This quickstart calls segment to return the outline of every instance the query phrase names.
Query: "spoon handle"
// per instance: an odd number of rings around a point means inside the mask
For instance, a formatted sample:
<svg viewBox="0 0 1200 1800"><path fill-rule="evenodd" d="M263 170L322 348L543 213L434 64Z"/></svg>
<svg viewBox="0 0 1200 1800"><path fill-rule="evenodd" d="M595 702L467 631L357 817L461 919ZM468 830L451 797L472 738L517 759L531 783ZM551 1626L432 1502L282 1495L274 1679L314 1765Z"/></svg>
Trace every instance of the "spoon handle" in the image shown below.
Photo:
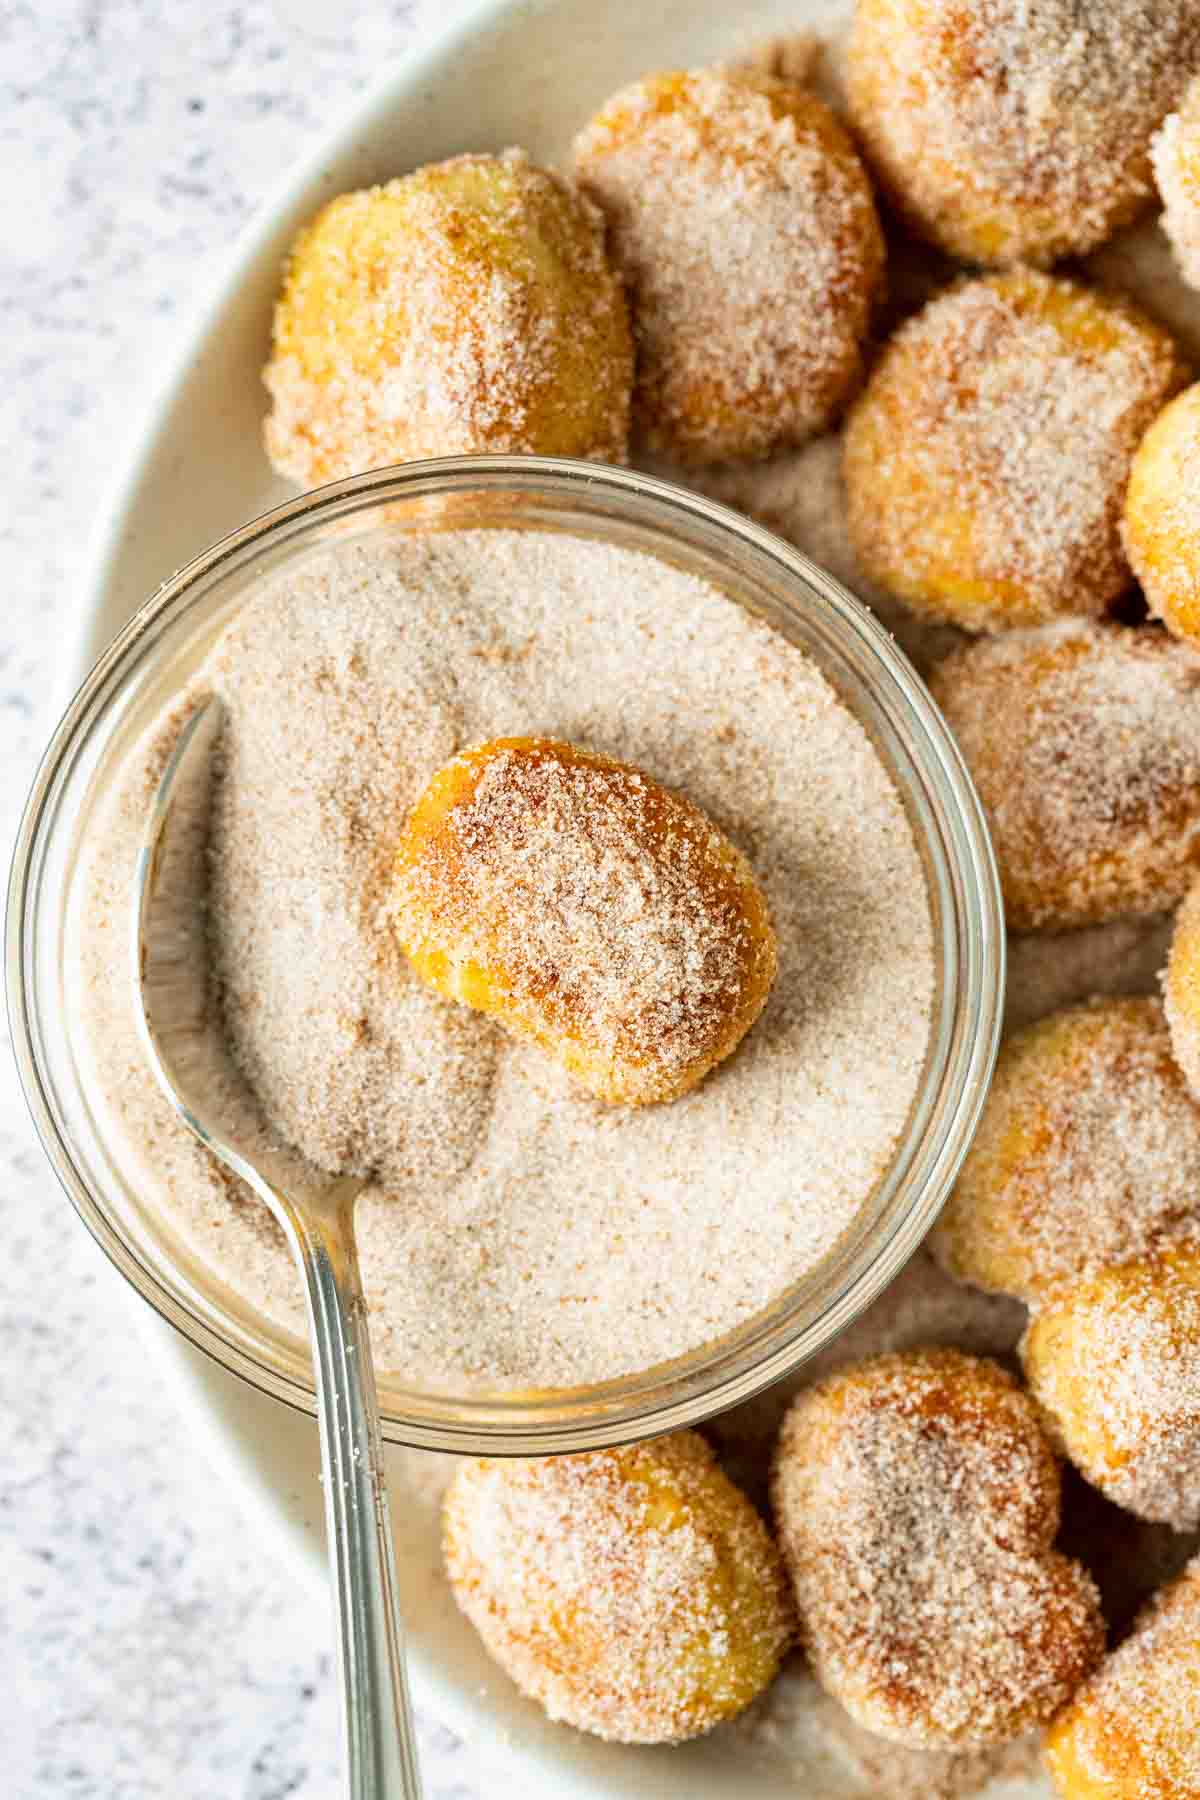
<svg viewBox="0 0 1200 1800"><path fill-rule="evenodd" d="M342 1671L350 1800L421 1800L413 1721L401 1643L392 1541L383 1472L376 1389L359 1268L352 1230L292 1215L295 1244L306 1278L317 1388L326 1517Z"/></svg>

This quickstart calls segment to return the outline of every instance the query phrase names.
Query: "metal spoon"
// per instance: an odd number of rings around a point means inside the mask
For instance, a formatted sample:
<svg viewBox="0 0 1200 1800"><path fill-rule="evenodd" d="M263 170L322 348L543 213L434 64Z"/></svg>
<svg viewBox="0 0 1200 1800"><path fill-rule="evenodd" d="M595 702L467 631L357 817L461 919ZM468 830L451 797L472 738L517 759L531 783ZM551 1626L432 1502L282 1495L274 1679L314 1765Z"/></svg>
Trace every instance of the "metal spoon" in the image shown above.
<svg viewBox="0 0 1200 1800"><path fill-rule="evenodd" d="M376 1387L352 1223L358 1180L320 1180L313 1171L298 1174L296 1158L255 1149L253 1163L227 1138L232 1072L212 1011L204 965L204 869L212 786L212 755L224 714L219 699L204 701L185 723L160 780L137 864L133 952L135 1009L149 1063L170 1104L202 1144L266 1203L288 1239L305 1279L317 1392L327 1529L336 1600L351 1800L421 1800L412 1719L395 1597L396 1581L381 1456Z"/></svg>

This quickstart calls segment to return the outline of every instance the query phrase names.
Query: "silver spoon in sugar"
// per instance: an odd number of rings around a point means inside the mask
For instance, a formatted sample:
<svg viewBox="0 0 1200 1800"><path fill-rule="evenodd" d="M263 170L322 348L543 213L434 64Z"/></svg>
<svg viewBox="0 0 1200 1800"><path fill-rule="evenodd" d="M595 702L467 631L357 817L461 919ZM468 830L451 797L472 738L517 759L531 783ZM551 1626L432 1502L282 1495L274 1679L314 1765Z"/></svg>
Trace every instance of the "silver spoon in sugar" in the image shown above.
<svg viewBox="0 0 1200 1800"><path fill-rule="evenodd" d="M336 1604L351 1800L421 1800L396 1598L396 1580L382 1464L376 1388L352 1219L360 1181L299 1174L293 1159L256 1149L253 1162L225 1135L234 1074L212 1008L205 968L202 915L194 897L203 891L214 751L223 721L223 705L214 697L201 702L183 726L160 780L141 846L135 878L133 961L135 1011L150 1068L177 1115L205 1148L265 1203L282 1228L305 1280L318 1406L328 1541Z"/></svg>

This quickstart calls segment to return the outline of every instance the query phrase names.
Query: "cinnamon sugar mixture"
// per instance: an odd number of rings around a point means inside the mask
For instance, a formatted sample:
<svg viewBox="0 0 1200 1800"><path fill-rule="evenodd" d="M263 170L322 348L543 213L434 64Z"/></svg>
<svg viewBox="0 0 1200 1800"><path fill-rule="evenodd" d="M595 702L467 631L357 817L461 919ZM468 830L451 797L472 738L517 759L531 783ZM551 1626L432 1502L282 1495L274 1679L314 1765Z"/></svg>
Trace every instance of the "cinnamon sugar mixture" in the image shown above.
<svg viewBox="0 0 1200 1800"><path fill-rule="evenodd" d="M704 468L682 469L666 458L643 452L635 458L636 466L648 473L693 488L757 520L806 554L869 606L924 676L947 654L970 640L958 629L915 613L871 579L862 566L850 537L842 463L842 434L832 431L763 462L728 463Z"/></svg>
<svg viewBox="0 0 1200 1800"><path fill-rule="evenodd" d="M804 654L703 582L641 555L563 536L491 531L338 542L260 591L223 637L196 683L223 695L228 717L214 809L210 906L213 961L231 1047L247 1083L245 1130L288 1142L317 1165L366 1177L356 1220L379 1360L411 1381L557 1385L607 1379L685 1352L746 1320L829 1254L868 1198L906 1121L926 1051L935 974L925 877L898 795L865 735ZM633 763L698 804L748 857L767 898L779 945L779 976L763 1015L731 1059L679 1102L637 1109L607 1108L580 1094L541 1052L430 992L411 974L386 926L390 861L401 825L432 773L459 750L498 735L556 736ZM178 726L178 710L148 735L113 798L85 898L82 953L98 1096L116 1116L129 1164L200 1259L278 1323L302 1329L300 1283L265 1212L214 1167L168 1114L143 1064L123 983L113 981L127 929L131 867L156 764Z"/></svg>

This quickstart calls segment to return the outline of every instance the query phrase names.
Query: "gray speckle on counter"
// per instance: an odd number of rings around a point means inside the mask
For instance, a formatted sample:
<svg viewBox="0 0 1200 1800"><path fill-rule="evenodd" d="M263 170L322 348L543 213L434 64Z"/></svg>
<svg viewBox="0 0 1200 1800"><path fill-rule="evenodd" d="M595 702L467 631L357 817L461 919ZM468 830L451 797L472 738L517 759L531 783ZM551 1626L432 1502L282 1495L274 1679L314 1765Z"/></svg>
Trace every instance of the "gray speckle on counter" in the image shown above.
<svg viewBox="0 0 1200 1800"><path fill-rule="evenodd" d="M124 1293L71 1211L42 1160L7 1056L0 1080L0 1630L0 1792L10 1800L329 1800L341 1793L329 1622L248 1523L158 1383ZM5 199L0 258L0 452L9 494L3 510L4 602L0 618L0 827L7 850L62 681L57 657L73 633L88 533L119 447L128 441L147 383L233 236L316 132L411 39L417 7L319 0L205 7L192 0L13 0L0 6L0 183ZM421 1748L429 1800L476 1800L484 1791L473 1752L427 1718Z"/></svg>

